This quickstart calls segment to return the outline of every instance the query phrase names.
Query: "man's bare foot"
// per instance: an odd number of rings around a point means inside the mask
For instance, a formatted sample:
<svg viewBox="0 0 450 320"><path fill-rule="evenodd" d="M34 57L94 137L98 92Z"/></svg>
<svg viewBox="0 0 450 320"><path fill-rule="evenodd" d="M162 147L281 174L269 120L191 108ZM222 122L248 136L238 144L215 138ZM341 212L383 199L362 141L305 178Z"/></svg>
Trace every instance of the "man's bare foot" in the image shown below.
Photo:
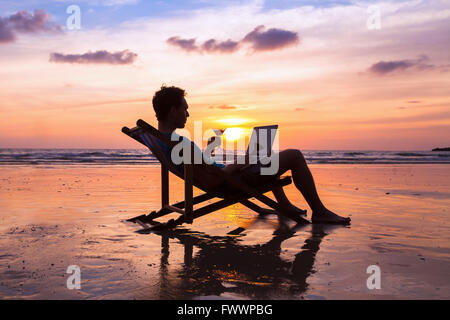
<svg viewBox="0 0 450 320"><path fill-rule="evenodd" d="M344 224L349 224L351 220L349 217L342 217L329 210L325 208L319 211L313 211L311 221L314 223L325 223Z"/></svg>

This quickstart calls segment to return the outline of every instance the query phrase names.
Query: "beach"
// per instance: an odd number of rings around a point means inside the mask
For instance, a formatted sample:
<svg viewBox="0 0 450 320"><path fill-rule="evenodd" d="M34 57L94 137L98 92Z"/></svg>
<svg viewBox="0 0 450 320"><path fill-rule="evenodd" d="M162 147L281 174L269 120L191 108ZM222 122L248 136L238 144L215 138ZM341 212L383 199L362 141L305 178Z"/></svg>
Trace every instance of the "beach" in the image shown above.
<svg viewBox="0 0 450 320"><path fill-rule="evenodd" d="M291 304L301 313L300 300L450 300L450 54L450 1L387 0L383 1L282 1L250 0L228 1L165 1L105 0L91 1L0 1L0 277L0 300L143 300L147 309L154 303L160 313L175 304L183 309L177 316L209 317L204 313L189 314L188 305L222 304L211 300L231 300L245 308L220 315L277 317L282 307L263 313L253 307ZM254 179L253 174L290 174L292 169L296 181L283 187L291 206L278 187L292 179L274 181L267 176ZM187 185L178 177L186 160L203 166L186 169ZM194 206L194 223L174 225L191 219L191 204L211 197L213 193L226 198L206 200ZM270 208L278 208L275 197L285 209L284 217ZM192 203L191 182L210 191L206 194L194 187ZM244 185L260 191L273 189L264 198ZM169 187L161 163L171 171ZM149 219L169 211L176 211L153 221ZM314 224L308 203L315 209ZM227 173L238 178L225 181Z"/></svg>
<svg viewBox="0 0 450 320"><path fill-rule="evenodd" d="M138 233L140 226L124 220L160 208L160 168L157 164L145 165L42 165L23 164L0 166L0 299L450 299L450 227L450 164L310 164L319 193L328 208L353 220L350 226L315 225L296 226L292 223L281 228L276 215L261 217L242 205L231 206L200 218L191 225L185 224L171 231L146 234ZM170 176L170 202L182 200L184 188L181 179ZM68 267L74 265L80 268L81 289L67 289ZM308 210L308 220L312 213L292 183L284 190L293 203ZM380 268L380 289L369 289L367 268L374 264Z"/></svg>

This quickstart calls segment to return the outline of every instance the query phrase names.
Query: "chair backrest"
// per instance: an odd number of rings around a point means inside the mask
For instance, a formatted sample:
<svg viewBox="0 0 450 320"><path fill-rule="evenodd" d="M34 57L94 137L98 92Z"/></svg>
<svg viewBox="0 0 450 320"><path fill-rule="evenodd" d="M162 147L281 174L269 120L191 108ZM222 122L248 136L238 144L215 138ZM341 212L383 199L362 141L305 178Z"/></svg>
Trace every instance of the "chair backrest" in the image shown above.
<svg viewBox="0 0 450 320"><path fill-rule="evenodd" d="M167 154L163 150L163 146L159 143L165 143L160 140L156 137L151 134L147 131L145 131L140 133L140 137L153 154L160 162L164 166L170 171L181 178L184 178L184 173L182 164L180 168L173 164L173 162L168 159ZM169 147L169 145L166 146Z"/></svg>
<svg viewBox="0 0 450 320"><path fill-rule="evenodd" d="M183 179L184 175L182 167L178 167L171 162L167 157L165 153L162 148L161 143L165 144L169 148L173 147L178 142L172 141L166 136L158 130L142 120L139 120L137 127L130 129L126 127L121 128L123 132L137 141L149 148L151 152L158 160L161 164L171 172L179 177Z"/></svg>
<svg viewBox="0 0 450 320"><path fill-rule="evenodd" d="M143 120L137 120L137 127L130 129L126 127L121 128L123 132L149 148L152 153L164 167L174 174L184 180L184 171L183 164L177 166L167 157L165 152L163 151L160 143L165 144L170 149L180 142L173 141L167 136ZM215 172L220 169L212 165L203 163L201 164L194 164L194 170L209 170ZM193 184L204 191L206 189L201 182L196 179L195 173L193 179ZM190 155L194 155L192 151Z"/></svg>

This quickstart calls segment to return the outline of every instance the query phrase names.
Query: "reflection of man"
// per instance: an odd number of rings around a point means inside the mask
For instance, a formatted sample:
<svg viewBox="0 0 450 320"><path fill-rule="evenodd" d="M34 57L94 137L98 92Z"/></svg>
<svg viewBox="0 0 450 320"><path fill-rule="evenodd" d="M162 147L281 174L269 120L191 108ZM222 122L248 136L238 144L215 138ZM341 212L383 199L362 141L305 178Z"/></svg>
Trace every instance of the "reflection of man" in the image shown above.
<svg viewBox="0 0 450 320"><path fill-rule="evenodd" d="M299 229L298 226L286 229L280 225L269 242L250 245L243 244L243 238L238 239L233 236L211 236L197 231L191 232L181 229L171 230L170 237L176 238L184 247L184 271L178 273L184 281L174 283L180 288L168 288L169 283L163 283L169 278L167 266L170 250L168 233L162 233L161 276L162 289L171 293L177 292L181 294L181 298L193 298L190 296L219 295L225 292L232 292L247 295L252 293L252 298L261 299L270 299L274 294L279 297L288 294L293 297L303 293L308 287L307 279L313 271L316 257L324 237L331 233L338 225L313 224L310 231L303 230L310 234L302 246L301 243L302 236L296 237L297 246L301 246L301 250L296 254L294 261L285 260L281 254L283 242L293 237ZM224 280L232 280L233 287L229 289L223 286ZM228 233L233 235L242 234L245 228L239 228ZM207 266L215 266L212 273ZM193 256L194 246L198 249ZM257 218L252 222L258 222ZM267 285L261 285L262 281Z"/></svg>
<svg viewBox="0 0 450 320"><path fill-rule="evenodd" d="M312 210L312 222L333 223L349 223L351 219L339 216L326 208L319 197L313 178L305 159L301 151L294 149L282 150L278 155L279 161L279 168L275 176L280 176L290 170L295 186L301 193ZM155 93L152 101L158 122L158 130L170 137L177 128L184 128L189 116L188 109L188 105L185 98L186 94L184 90L176 87L168 87L162 86L160 90ZM240 174L245 174L245 170L251 170L251 173L258 177L263 181L261 174L261 168L236 163L225 165L213 162L212 160L212 164L229 173ZM304 211L293 205L287 198L281 186L273 191L274 195L281 206L287 211L293 212L297 214L304 214ZM218 186L224 182L216 176L207 172L196 172L196 178L204 184L210 187ZM166 148L164 150L167 154L167 158L171 159L170 149ZM200 148L194 144L194 152L201 152Z"/></svg>

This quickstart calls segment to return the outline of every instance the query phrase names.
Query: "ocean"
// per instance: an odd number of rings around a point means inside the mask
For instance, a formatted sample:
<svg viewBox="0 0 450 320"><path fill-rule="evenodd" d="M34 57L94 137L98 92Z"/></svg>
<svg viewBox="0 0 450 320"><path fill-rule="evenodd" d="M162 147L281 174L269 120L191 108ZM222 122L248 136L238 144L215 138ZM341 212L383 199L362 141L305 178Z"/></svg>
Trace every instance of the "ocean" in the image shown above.
<svg viewBox="0 0 450 320"><path fill-rule="evenodd" d="M158 165L158 161L148 150L142 149L0 149L0 165ZM450 163L450 152L414 151L369 151L347 150L302 150L303 153L308 163L317 164L446 164ZM216 159L217 162L222 162L221 159Z"/></svg>

